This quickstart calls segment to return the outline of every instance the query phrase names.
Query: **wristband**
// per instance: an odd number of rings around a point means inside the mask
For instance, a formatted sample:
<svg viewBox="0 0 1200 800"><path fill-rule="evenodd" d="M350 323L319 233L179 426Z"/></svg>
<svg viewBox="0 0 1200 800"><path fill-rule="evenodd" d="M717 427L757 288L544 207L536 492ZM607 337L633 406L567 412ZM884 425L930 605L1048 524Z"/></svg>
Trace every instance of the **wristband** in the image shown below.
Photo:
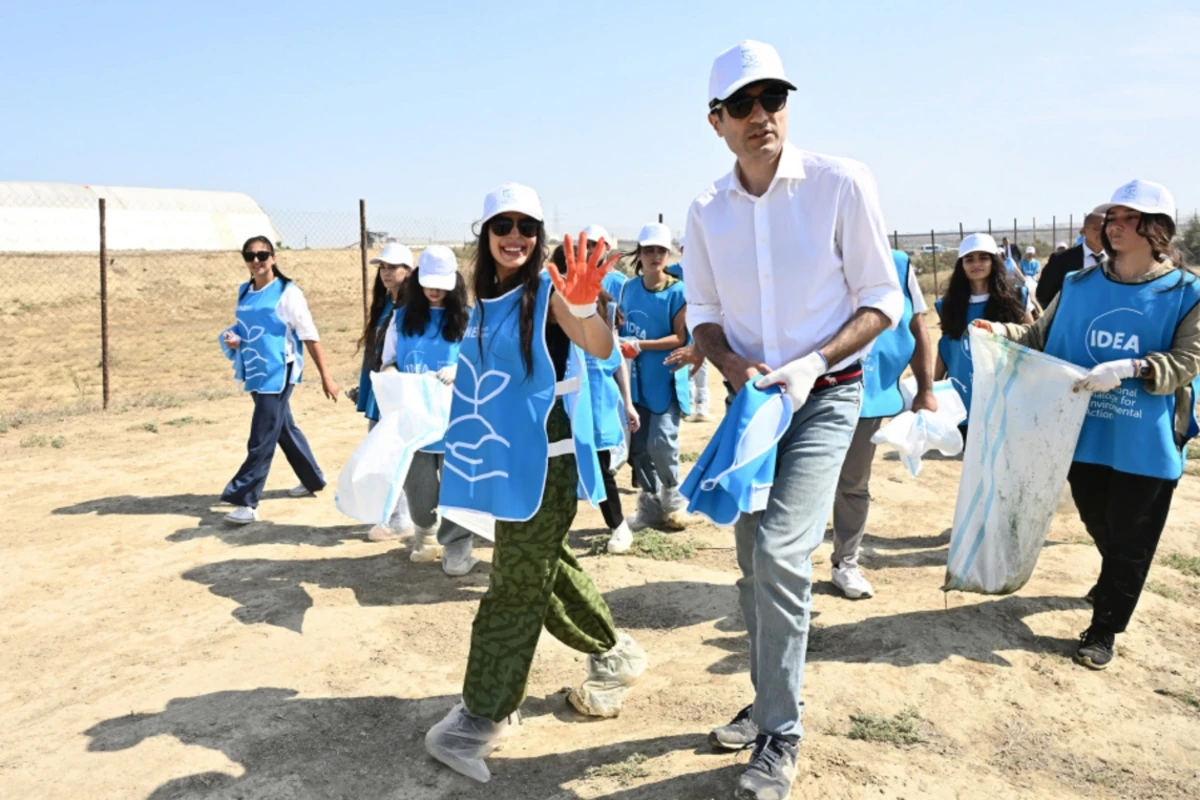
<svg viewBox="0 0 1200 800"><path fill-rule="evenodd" d="M572 315L579 319L586 319L596 315L597 311L597 307L595 302L587 304L577 305L567 302L567 307Z"/></svg>

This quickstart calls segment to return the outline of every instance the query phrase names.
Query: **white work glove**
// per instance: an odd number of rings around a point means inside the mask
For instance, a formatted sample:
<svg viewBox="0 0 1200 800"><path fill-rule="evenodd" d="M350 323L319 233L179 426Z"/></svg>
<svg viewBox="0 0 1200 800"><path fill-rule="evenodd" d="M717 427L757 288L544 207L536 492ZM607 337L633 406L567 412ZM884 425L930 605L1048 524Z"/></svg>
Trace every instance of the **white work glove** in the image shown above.
<svg viewBox="0 0 1200 800"><path fill-rule="evenodd" d="M437 379L447 386L450 386L454 383L457 371L457 365L450 365L452 366L441 367L435 374Z"/></svg>
<svg viewBox="0 0 1200 800"><path fill-rule="evenodd" d="M641 351L640 342L637 338L631 337L625 337L620 340L619 347L623 357L627 359L634 359Z"/></svg>
<svg viewBox="0 0 1200 800"><path fill-rule="evenodd" d="M786 396L791 399L794 411L798 411L806 402L817 379L828 371L826 360L818 351L800 359L793 361L757 380L755 384L756 388L763 389L773 385L783 385Z"/></svg>
<svg viewBox="0 0 1200 800"><path fill-rule="evenodd" d="M1124 359L1099 364L1092 369L1086 377L1078 381L1074 387L1074 391L1109 392L1119 387L1123 379L1134 378L1138 372L1138 363L1136 359Z"/></svg>
<svg viewBox="0 0 1200 800"><path fill-rule="evenodd" d="M973 326L997 336L1007 339L1007 330L1005 324L986 321L988 320L979 319L972 322Z"/></svg>
<svg viewBox="0 0 1200 800"><path fill-rule="evenodd" d="M232 328L223 332L223 340L226 346L233 350L238 350L241 340L237 333Z"/></svg>

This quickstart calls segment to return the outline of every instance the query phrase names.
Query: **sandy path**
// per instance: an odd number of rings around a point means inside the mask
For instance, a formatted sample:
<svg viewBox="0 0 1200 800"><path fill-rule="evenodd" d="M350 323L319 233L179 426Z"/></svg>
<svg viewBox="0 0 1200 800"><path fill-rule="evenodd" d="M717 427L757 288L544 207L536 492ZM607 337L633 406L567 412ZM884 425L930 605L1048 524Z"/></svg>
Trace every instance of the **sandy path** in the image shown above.
<svg viewBox="0 0 1200 800"><path fill-rule="evenodd" d="M582 676L583 658L544 636L529 690L524 731L492 760L493 783L481 788L430 761L421 740L460 690L471 618L487 580L487 566L461 580L409 562L403 546L374 544L334 509L331 493L298 501L282 495L295 481L279 458L261 511L267 521L241 530L222 527L215 497L242 457L250 409L237 397L173 409L81 416L0 435L4 471L0 649L0 714L0 798L728 798L745 756L711 755L704 734L750 700L745 639L732 585L736 575L731 533L702 524L689 533L703 549L681 563L600 555L583 560L615 612L651 654L652 666L618 721L586 722L568 710L559 691ZM1200 712L1154 690L1200 693L1200 586L1161 563L1150 574L1174 599L1147 592L1112 669L1097 675L1070 664L1068 656L1089 615L1081 597L1100 565L1069 503L1063 504L1033 581L1014 597L988 598L939 592L960 464L932 461L917 482L880 453L873 485L876 497L863 562L879 596L857 604L838 598L828 583L828 543L818 553L815 623L807 676L806 736L796 797L847 798L1200 797ZM359 441L366 427L344 402L334 409L308 383L295 395L298 417L330 478ZM919 713L926 742L905 748L848 739L851 713L897 714L908 707ZM1200 480L1181 484L1160 553L1200 554ZM598 511L583 508L571 538L582 554L602 526ZM714 425L686 425L684 452L698 452ZM63 449L18 446L21 439L38 434L66 437Z"/></svg>

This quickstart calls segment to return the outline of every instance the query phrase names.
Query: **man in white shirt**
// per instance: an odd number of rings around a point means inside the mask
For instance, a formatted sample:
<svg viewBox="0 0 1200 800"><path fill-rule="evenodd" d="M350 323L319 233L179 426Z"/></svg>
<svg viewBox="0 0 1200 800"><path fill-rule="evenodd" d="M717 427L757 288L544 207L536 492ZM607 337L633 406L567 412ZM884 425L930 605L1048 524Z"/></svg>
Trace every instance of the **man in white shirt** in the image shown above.
<svg viewBox="0 0 1200 800"><path fill-rule="evenodd" d="M859 417L863 357L878 334L897 324L905 308L872 173L858 162L804 152L787 143L787 96L795 87L787 80L778 54L770 45L746 40L717 56L709 80L709 123L737 158L735 168L694 201L688 214L684 268L689 325L700 349L737 392L753 380L758 388L780 383L793 403L794 417L779 443L775 479L765 511L740 517L735 527L741 578L738 582L741 606L749 633L754 703L709 736L715 746L735 750L753 743L753 756L735 791L735 798L787 798L794 778L802 712L801 692L811 604L811 553L821 543L842 464Z"/></svg>

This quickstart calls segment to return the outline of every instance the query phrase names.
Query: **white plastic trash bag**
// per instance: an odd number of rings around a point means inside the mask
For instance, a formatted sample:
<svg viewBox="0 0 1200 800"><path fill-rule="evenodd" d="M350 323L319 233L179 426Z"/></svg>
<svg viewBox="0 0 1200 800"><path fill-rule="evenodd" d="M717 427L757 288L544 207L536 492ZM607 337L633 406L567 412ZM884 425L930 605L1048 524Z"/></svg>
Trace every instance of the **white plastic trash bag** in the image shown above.
<svg viewBox="0 0 1200 800"><path fill-rule="evenodd" d="M938 405L938 413L956 426L967 419L967 410L963 404L961 396L953 386L952 382L948 379L934 382L932 386L933 393ZM911 411L918 385L915 376L910 376L900 382L900 389L904 404L904 411Z"/></svg>
<svg viewBox="0 0 1200 800"><path fill-rule="evenodd" d="M944 589L1004 595L1020 589L1031 576L1059 502L1092 393L1073 391L1073 385L1086 373L1070 364L972 327L969 332L974 371L969 431L951 539Z"/></svg>
<svg viewBox="0 0 1200 800"><path fill-rule="evenodd" d="M433 373L384 372L371 374L373 390L380 412L380 420L350 457L339 475L335 503L343 514L364 523L385 524L403 496L403 486L414 452L442 438L448 426L452 389L437 380Z"/></svg>
<svg viewBox="0 0 1200 800"><path fill-rule="evenodd" d="M922 458L929 450L936 449L948 457L956 456L963 451L963 440L957 425L963 418L954 419L952 415L943 414L940 409L937 413L922 409L918 412L906 411L895 417L873 435L871 442L892 447L898 451L901 461L914 478L918 475L922 466Z"/></svg>

